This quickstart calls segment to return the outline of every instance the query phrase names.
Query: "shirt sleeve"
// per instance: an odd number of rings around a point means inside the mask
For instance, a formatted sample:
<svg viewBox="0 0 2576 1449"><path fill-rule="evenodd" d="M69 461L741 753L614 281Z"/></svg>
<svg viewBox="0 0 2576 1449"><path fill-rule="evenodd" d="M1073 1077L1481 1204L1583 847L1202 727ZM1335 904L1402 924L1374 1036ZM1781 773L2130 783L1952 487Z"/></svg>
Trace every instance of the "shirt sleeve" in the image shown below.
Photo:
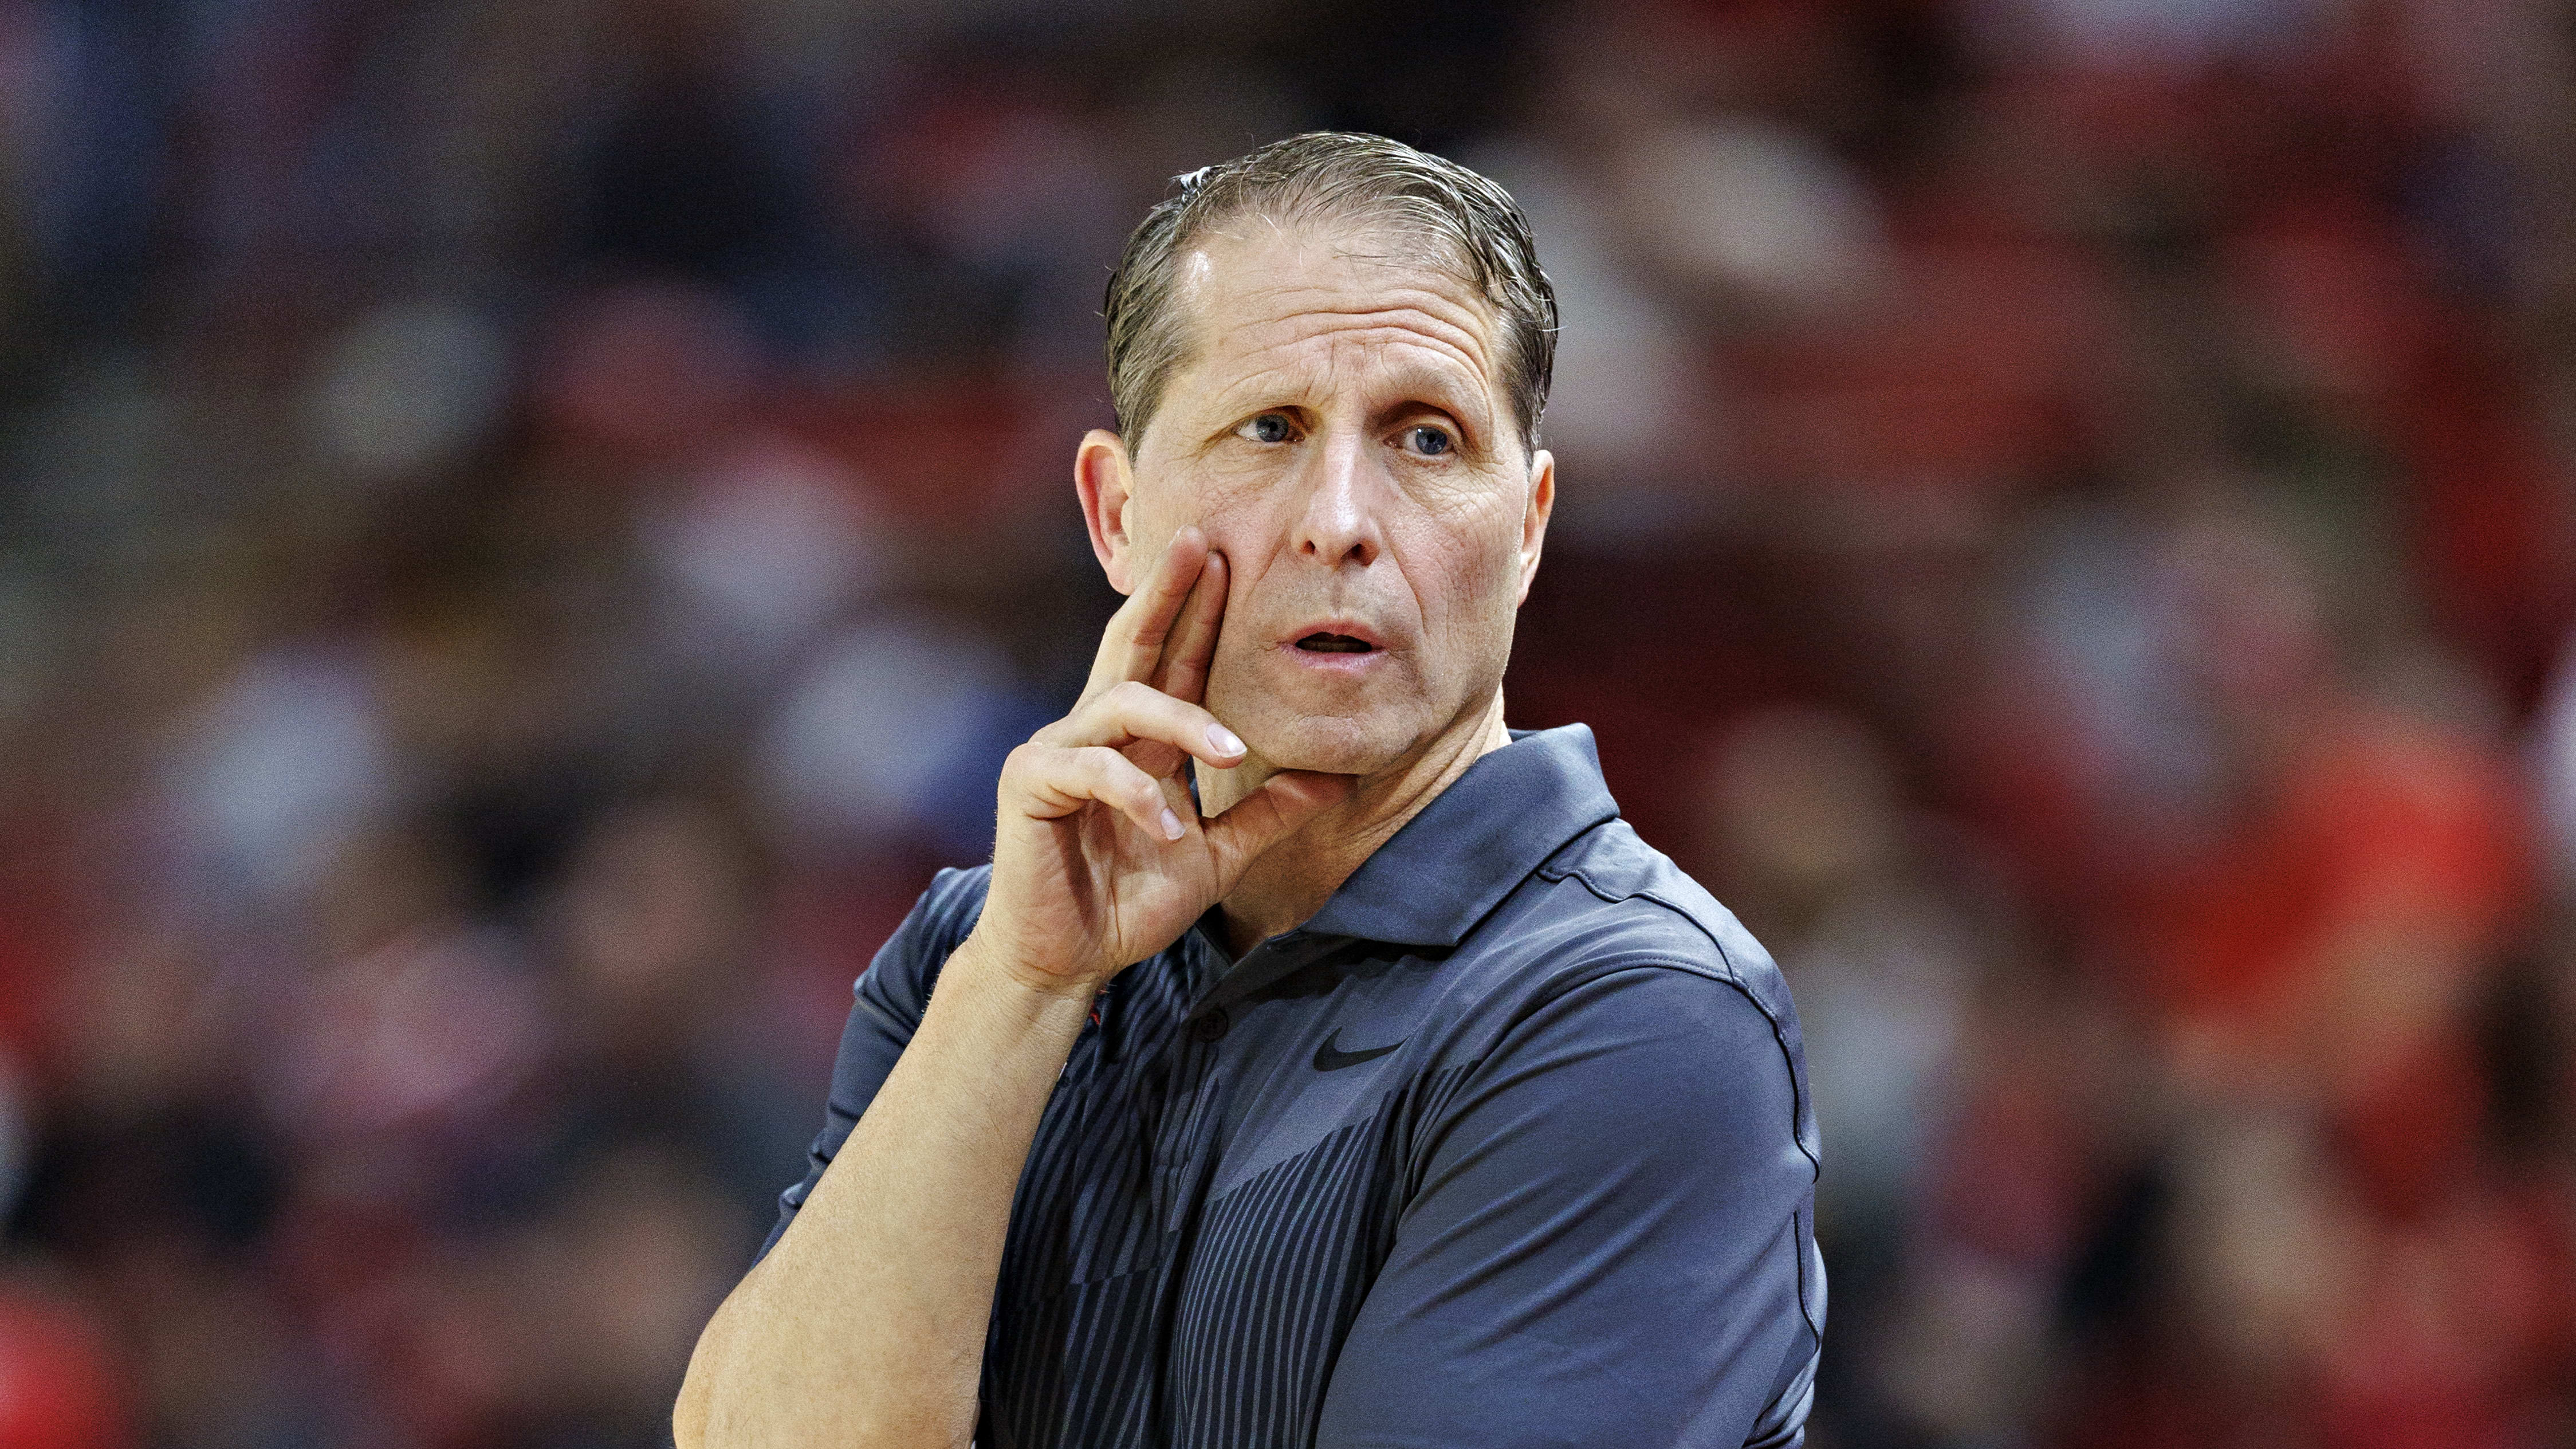
<svg viewBox="0 0 2576 1449"><path fill-rule="evenodd" d="M839 1046L822 1130L810 1145L807 1173L780 1195L778 1221L760 1248L761 1258L776 1244L860 1118L918 1028L939 971L979 918L989 879L989 866L968 870L942 870L856 982L853 1005Z"/></svg>
<svg viewBox="0 0 2576 1449"><path fill-rule="evenodd" d="M1427 1449L1431 1446L1792 1446L1802 1443L1823 1325L1823 1275L1811 1234L1816 1160L1800 1142L1802 1073L1794 1022L1777 1022L1742 989L1699 971L1648 965L1609 971L1565 992L1520 1021L1466 1077L1417 1153L1423 1175L1399 1223L1395 1244L1340 1353L1320 1417L1318 1449Z"/></svg>

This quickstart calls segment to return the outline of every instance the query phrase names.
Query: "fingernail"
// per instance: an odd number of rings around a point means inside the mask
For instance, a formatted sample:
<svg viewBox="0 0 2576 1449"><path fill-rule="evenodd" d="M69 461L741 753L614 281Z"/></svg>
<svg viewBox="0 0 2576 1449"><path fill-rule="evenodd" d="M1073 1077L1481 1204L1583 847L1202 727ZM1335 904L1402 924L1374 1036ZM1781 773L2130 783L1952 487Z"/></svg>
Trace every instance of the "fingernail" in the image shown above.
<svg viewBox="0 0 2576 1449"><path fill-rule="evenodd" d="M1173 810L1166 808L1162 814L1162 826L1167 839L1175 841L1179 840L1184 832L1182 822Z"/></svg>
<svg viewBox="0 0 2576 1449"><path fill-rule="evenodd" d="M1207 728L1206 735L1211 745L1222 754L1241 754L1245 747L1240 739L1222 725L1213 723Z"/></svg>

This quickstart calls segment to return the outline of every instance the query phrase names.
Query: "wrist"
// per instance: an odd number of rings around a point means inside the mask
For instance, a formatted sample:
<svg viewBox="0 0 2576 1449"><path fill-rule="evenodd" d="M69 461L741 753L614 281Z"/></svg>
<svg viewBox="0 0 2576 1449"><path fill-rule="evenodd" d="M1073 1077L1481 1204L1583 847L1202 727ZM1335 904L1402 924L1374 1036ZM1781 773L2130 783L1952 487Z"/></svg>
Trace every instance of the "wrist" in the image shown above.
<svg viewBox="0 0 2576 1449"><path fill-rule="evenodd" d="M1006 943L996 940L979 924L952 954L945 974L962 974L1011 998L1036 1015L1045 1015L1071 1007L1087 1013L1094 998L1106 982L1106 977L1068 976L1034 964Z"/></svg>

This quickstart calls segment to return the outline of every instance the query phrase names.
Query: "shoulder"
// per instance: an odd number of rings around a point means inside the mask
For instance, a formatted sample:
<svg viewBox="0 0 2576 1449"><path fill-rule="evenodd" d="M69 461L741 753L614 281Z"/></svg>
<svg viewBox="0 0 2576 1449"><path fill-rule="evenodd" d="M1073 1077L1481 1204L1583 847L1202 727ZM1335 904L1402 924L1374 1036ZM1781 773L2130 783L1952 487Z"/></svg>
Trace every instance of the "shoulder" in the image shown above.
<svg viewBox="0 0 2576 1449"><path fill-rule="evenodd" d="M942 868L922 894L905 926L906 931L918 928L929 935L943 939L951 950L969 933L980 916L989 888L992 866L988 863L966 868Z"/></svg>
<svg viewBox="0 0 2576 1449"><path fill-rule="evenodd" d="M968 868L940 869L902 922L876 954L854 988L860 1005L885 1013L907 1028L917 1025L942 966L979 921L989 885L991 866L987 864Z"/></svg>
<svg viewBox="0 0 2576 1449"><path fill-rule="evenodd" d="M1608 971L1640 966L1660 966L1731 988L1764 1014L1795 1018L1785 981L1771 956L1726 906L1618 819L1579 835L1541 864L1498 914L1497 924L1514 936L1522 970L1541 991L1563 989Z"/></svg>
<svg viewBox="0 0 2576 1449"><path fill-rule="evenodd" d="M1782 1102L1798 1146L1812 1165L1819 1149L1807 1088L1803 1042L1787 983L1770 955L1729 909L1618 819L1578 836L1543 862L1478 930L1480 961L1458 984L1475 999L1459 1016L1479 1023L1471 1051L1506 1056L1592 1050L1628 1040L1663 1039L1672 1045L1640 1057L1662 1068L1686 1067L1699 1087Z"/></svg>

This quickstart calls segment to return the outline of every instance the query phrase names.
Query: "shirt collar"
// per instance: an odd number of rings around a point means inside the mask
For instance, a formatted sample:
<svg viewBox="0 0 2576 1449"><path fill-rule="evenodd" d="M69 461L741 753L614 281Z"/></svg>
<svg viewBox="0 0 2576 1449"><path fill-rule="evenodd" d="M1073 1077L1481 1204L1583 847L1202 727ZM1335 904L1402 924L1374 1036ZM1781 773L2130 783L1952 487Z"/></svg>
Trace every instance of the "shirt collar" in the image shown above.
<svg viewBox="0 0 2576 1449"><path fill-rule="evenodd" d="M1300 932L1422 947L1453 947L1517 885L1568 841L1619 814L1600 771L1595 743L1588 726L1574 724L1541 731L1512 731L1512 743L1480 758L1367 858Z"/></svg>

